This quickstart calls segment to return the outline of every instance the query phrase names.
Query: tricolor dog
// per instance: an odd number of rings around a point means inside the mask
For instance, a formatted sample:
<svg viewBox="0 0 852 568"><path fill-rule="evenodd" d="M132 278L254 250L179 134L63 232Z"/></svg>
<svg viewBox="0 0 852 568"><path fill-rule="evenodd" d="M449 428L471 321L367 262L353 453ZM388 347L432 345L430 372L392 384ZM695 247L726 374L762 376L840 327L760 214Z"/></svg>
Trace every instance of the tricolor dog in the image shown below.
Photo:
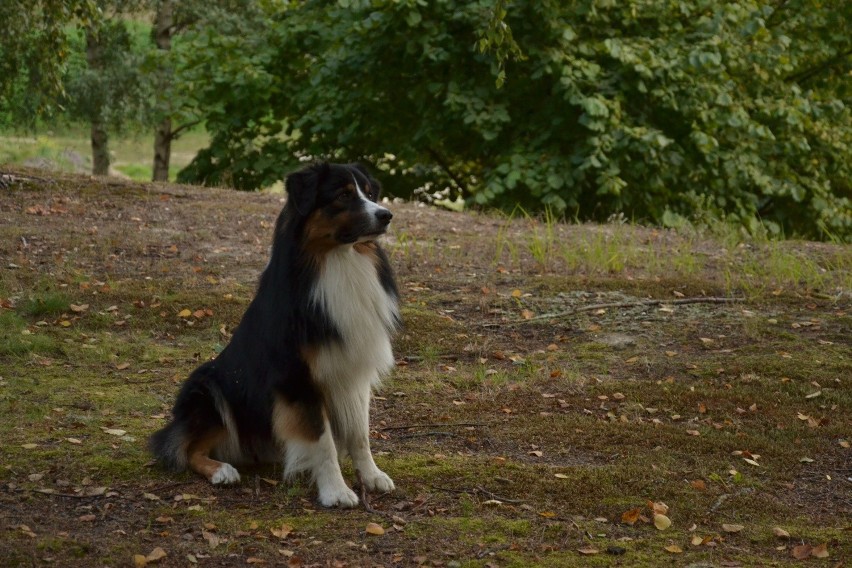
<svg viewBox="0 0 852 568"><path fill-rule="evenodd" d="M317 486L321 505L351 507L359 503L356 495L345 483L337 457L349 455L367 490L385 492L395 489L392 479L377 467L370 452L369 415L371 392L394 367L390 338L400 324L397 289L388 259L376 239L386 232L393 213L377 203L381 186L362 165L321 163L289 175L286 180L287 201L276 222L270 261L261 275L257 291L228 345L216 358L201 365L185 381L174 404L172 421L150 438L150 449L163 464L175 470L191 469L215 484L237 483L241 478L233 464L282 461L285 477L302 472L310 474Z"/></svg>

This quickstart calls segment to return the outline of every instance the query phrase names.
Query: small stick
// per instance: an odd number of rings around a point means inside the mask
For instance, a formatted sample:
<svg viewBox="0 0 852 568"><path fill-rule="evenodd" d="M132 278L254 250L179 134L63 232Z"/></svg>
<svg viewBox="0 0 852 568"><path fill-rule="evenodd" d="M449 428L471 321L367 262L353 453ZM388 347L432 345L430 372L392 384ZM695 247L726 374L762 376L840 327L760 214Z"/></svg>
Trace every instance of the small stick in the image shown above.
<svg viewBox="0 0 852 568"><path fill-rule="evenodd" d="M671 300L663 299L653 299L628 302L622 302L595 304L574 308L570 310L542 315L523 320L518 320L506 323L505 325L511 325L520 324L548 319L553 319L580 313L602 309L617 308L625 308L662 305L709 304L719 304L736 303L744 301L744 298L734 297L696 297L692 298L683 298Z"/></svg>
<svg viewBox="0 0 852 568"><path fill-rule="evenodd" d="M483 423L461 422L456 423L443 423L415 424L384 427L379 430L383 431L400 430L415 428L449 427L455 426L466 427L477 427L488 426L488 424Z"/></svg>
<svg viewBox="0 0 852 568"><path fill-rule="evenodd" d="M360 470L355 469L356 476L359 486L359 491L361 500L365 510L369 513L374 514L382 514L376 510L371 506L365 484L363 480Z"/></svg>
<svg viewBox="0 0 852 568"><path fill-rule="evenodd" d="M505 503L513 504L517 504L524 503L526 500L511 499L503 497L499 495L493 493L485 489L480 486L476 486L474 491L479 491L487 496L492 499L498 500Z"/></svg>
<svg viewBox="0 0 852 568"><path fill-rule="evenodd" d="M401 435L397 438L402 439L406 439L424 437L434 436L443 437L458 437L458 435L450 432L434 431L423 432L406 434Z"/></svg>

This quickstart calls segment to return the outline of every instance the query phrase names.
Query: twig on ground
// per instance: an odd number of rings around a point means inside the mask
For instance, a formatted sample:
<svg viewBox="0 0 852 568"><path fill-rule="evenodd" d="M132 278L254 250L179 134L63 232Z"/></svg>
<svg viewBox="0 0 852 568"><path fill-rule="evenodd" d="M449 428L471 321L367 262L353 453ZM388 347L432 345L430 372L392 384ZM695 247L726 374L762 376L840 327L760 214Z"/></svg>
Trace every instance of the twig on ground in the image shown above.
<svg viewBox="0 0 852 568"><path fill-rule="evenodd" d="M435 436L440 437L458 437L458 435L454 433L449 432L435 431L429 431L425 432L422 432L405 434L398 436L398 439L407 439L414 438Z"/></svg>
<svg viewBox="0 0 852 568"><path fill-rule="evenodd" d="M461 422L457 423L440 423L418 424L414 424L384 427L379 430L383 431L402 430L406 429L421 428L444 427L451 427L455 426L464 427L478 427L489 426L485 423Z"/></svg>
<svg viewBox="0 0 852 568"><path fill-rule="evenodd" d="M368 494L360 470L355 471L359 487L360 498L365 510L369 513L374 514L383 514L376 510L371 506Z"/></svg>
<svg viewBox="0 0 852 568"><path fill-rule="evenodd" d="M694 298L666 299L653 299L624 302L605 303L582 306L561 312L555 312L533 317L526 319L507 322L503 325L515 325L550 319L554 319L585 312L603 309L620 308L626 308L661 305L710 304L719 304L736 303L744 301L744 298L736 297L692 297Z"/></svg>
<svg viewBox="0 0 852 568"><path fill-rule="evenodd" d="M491 492L487 490L480 486L476 486L474 490L482 493L492 499L498 500L505 503L514 504L518 504L526 502L522 499L512 499L501 496Z"/></svg>
<svg viewBox="0 0 852 568"><path fill-rule="evenodd" d="M478 493L481 493L488 498L500 501L507 504L517 504L524 503L524 500L510 499L496 494L484 489L480 486L477 486L472 489L455 489L436 486L429 486L436 490L452 493L474 495Z"/></svg>

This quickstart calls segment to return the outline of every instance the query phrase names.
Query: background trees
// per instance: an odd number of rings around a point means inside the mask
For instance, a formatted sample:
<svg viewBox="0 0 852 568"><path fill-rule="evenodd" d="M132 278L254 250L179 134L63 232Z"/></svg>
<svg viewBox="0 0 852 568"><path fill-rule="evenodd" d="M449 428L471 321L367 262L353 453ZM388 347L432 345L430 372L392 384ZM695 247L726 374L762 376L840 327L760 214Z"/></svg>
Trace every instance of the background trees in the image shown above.
<svg viewBox="0 0 852 568"><path fill-rule="evenodd" d="M852 4L838 0L696 1L513 0L344 0L277 3L230 0L210 4L184 3L187 13L156 25L161 50L151 50L144 68L154 110L150 123L159 125L164 143L174 135L170 120L184 125L204 121L212 141L180 175L180 180L250 189L271 185L304 158L362 159L382 168L389 191L407 196L416 188L446 191L471 203L504 207L543 208L584 219L604 219L617 212L640 221L675 224L698 215L721 216L753 228L761 224L777 234L849 238L852 234L850 74L852 70ZM149 5L151 20L166 17L171 0L159 0ZM159 144L155 174L161 178L168 146Z"/></svg>

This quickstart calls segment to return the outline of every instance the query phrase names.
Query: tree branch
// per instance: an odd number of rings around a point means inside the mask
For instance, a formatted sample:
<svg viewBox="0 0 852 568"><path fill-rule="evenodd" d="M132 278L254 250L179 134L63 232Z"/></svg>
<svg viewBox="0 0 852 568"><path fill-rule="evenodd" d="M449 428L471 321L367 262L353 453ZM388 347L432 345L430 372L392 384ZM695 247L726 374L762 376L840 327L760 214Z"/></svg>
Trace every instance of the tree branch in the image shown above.
<svg viewBox="0 0 852 568"><path fill-rule="evenodd" d="M852 48L835 56L812 68L796 72L784 79L787 83L800 83L805 82L836 64L842 61L846 58L852 55Z"/></svg>
<svg viewBox="0 0 852 568"><path fill-rule="evenodd" d="M180 126L172 130L170 134L170 140L175 140L180 136L181 132L190 128L202 122L201 118L196 120L191 121Z"/></svg>

